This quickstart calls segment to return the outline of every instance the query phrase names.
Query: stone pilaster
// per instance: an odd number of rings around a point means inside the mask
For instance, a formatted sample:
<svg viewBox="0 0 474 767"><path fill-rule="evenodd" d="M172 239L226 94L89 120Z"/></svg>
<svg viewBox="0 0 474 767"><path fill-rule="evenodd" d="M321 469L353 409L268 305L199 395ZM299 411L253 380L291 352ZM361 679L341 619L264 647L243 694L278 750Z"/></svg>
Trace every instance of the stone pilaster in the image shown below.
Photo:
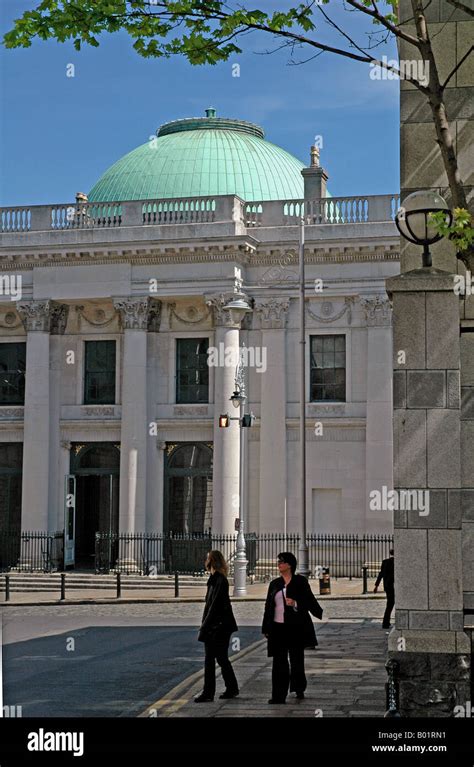
<svg viewBox="0 0 474 767"><path fill-rule="evenodd" d="M236 369L233 365L218 364L214 371L214 387L213 468L213 515L212 530L219 534L230 534L235 532L234 522L239 513L239 473L240 429L238 421L233 420L227 428L219 428L219 415L227 413L233 417L238 417L239 413L230 402L230 398L235 388L234 384ZM215 330L215 338L214 343L217 349L221 349L231 359L239 359L239 337L240 323L236 323L225 306L235 294L220 294L207 297L206 302L212 311Z"/></svg>
<svg viewBox="0 0 474 767"><path fill-rule="evenodd" d="M393 523L391 511L385 510L372 510L370 507L371 491L383 492L383 486L389 491L393 489L392 415L392 392L391 363L392 351L391 328L391 310L390 303L386 296L378 295L370 295L360 297L360 303L365 312L367 327L367 376L366 419L366 499L365 512L368 529L373 529L375 523L380 532L391 532Z"/></svg>
<svg viewBox="0 0 474 767"><path fill-rule="evenodd" d="M459 300L453 290L453 275L426 267L387 280L387 292L393 296L394 360L394 486L396 490L409 489L418 493L418 510L411 501L409 509L395 511L395 587L396 625L389 637L389 656L399 663L400 711L402 716L453 716L454 707L470 701L470 641L463 629L463 584L461 538L462 515L460 505L461 476L459 371L460 367Z"/></svg>
<svg viewBox="0 0 474 767"><path fill-rule="evenodd" d="M272 532L284 529L285 502L287 491L287 464L286 415L285 329L289 306L289 299L271 298L256 301L255 312L260 321L262 338L261 346L266 350L267 368L259 377L261 381L260 454L260 477L259 532Z"/></svg>
<svg viewBox="0 0 474 767"><path fill-rule="evenodd" d="M46 300L21 302L16 305L27 333L24 422L23 474L22 481L22 531L48 531L57 525L56 493L52 480L58 481L57 470L59 443L59 396L54 402L50 395L50 333L63 333L66 325L68 313L68 307ZM58 374L59 358L56 361L52 373L53 384Z"/></svg>
<svg viewBox="0 0 474 767"><path fill-rule="evenodd" d="M120 315L124 335L122 371L122 410L119 509L119 532L124 533L142 532L146 530L146 505L147 501L146 482L147 456L148 445L150 440L147 413L147 331L151 320L156 331L157 315L156 307L147 296L114 299L114 305Z"/></svg>

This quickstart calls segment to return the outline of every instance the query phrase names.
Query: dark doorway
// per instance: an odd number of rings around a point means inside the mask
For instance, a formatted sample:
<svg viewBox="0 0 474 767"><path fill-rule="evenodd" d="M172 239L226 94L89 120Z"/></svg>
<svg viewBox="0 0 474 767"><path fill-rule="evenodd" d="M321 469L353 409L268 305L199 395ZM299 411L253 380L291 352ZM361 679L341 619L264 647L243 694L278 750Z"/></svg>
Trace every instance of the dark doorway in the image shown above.
<svg viewBox="0 0 474 767"><path fill-rule="evenodd" d="M21 543L21 511L23 443L1 443L0 448L0 572L16 565L20 557Z"/></svg>
<svg viewBox="0 0 474 767"><path fill-rule="evenodd" d="M118 476L110 475L79 475L76 479L76 531L75 540L76 566L90 568L95 567L95 532L118 533Z"/></svg>
<svg viewBox="0 0 474 767"><path fill-rule="evenodd" d="M90 443L85 445L73 444L71 459L71 474L75 475L76 481L75 546L75 568L95 569L96 541L96 532L117 534L119 527L119 474L120 454L119 445L112 443Z"/></svg>

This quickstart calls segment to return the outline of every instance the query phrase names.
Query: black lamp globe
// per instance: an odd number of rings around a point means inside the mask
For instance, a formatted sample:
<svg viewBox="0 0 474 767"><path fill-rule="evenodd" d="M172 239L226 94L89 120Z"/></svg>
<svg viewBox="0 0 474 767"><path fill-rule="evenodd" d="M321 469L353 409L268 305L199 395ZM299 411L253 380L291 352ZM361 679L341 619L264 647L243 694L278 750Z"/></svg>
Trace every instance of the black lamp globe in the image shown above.
<svg viewBox="0 0 474 767"><path fill-rule="evenodd" d="M434 190L420 190L407 196L396 214L395 223L401 235L410 242L423 246L423 267L432 267L432 260L429 245L441 240L443 235L439 233L435 224L430 218L430 213L444 212L448 227L452 221L452 214L444 198Z"/></svg>
<svg viewBox="0 0 474 767"><path fill-rule="evenodd" d="M230 400L235 408L239 408L244 401L245 403L246 397L242 392L241 392L239 388L235 388L237 389L235 390L230 398Z"/></svg>

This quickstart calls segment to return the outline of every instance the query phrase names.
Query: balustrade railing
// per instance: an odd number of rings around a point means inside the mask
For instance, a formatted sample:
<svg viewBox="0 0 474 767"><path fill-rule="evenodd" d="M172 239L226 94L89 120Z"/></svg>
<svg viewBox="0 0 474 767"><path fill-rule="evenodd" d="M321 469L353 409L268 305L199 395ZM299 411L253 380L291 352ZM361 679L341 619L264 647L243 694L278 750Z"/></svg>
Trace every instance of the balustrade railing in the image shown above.
<svg viewBox="0 0 474 767"><path fill-rule="evenodd" d="M0 208L1 233L25 233L37 231L65 231L77 229L117 228L127 226L172 225L197 223L238 222L249 228L267 226L294 226L303 214L308 224L346 224L380 222L393 220L399 205L399 195L381 195L327 198L316 200L287 200L246 202L232 195L117 202L81 202L39 206L18 206Z"/></svg>

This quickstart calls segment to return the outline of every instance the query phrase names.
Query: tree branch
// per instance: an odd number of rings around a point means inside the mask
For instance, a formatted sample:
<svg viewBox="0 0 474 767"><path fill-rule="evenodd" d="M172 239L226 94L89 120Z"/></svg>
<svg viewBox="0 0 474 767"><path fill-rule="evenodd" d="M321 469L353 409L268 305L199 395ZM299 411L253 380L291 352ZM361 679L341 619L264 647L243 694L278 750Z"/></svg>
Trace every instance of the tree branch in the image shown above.
<svg viewBox="0 0 474 767"><path fill-rule="evenodd" d="M465 3L461 2L459 1L461 0L447 0L447 2L455 8L464 12L472 17L474 17L474 10L465 5Z"/></svg>
<svg viewBox="0 0 474 767"><path fill-rule="evenodd" d="M389 31L397 37L416 47L419 47L419 40L415 37L401 30L400 27L393 24L387 19L377 10L372 10L366 6L363 5L355 0L345 0L349 5L355 9L371 17L387 28Z"/></svg>
<svg viewBox="0 0 474 767"><path fill-rule="evenodd" d="M453 69L441 87L443 91L451 79L464 62L474 50L474 44L471 47L460 60Z"/></svg>
<svg viewBox="0 0 474 767"><path fill-rule="evenodd" d="M362 48L346 33L330 18L322 6L318 6L318 10L319 10L326 20L328 24L335 28L342 36L348 40L351 45L360 52L367 55L367 51Z"/></svg>

